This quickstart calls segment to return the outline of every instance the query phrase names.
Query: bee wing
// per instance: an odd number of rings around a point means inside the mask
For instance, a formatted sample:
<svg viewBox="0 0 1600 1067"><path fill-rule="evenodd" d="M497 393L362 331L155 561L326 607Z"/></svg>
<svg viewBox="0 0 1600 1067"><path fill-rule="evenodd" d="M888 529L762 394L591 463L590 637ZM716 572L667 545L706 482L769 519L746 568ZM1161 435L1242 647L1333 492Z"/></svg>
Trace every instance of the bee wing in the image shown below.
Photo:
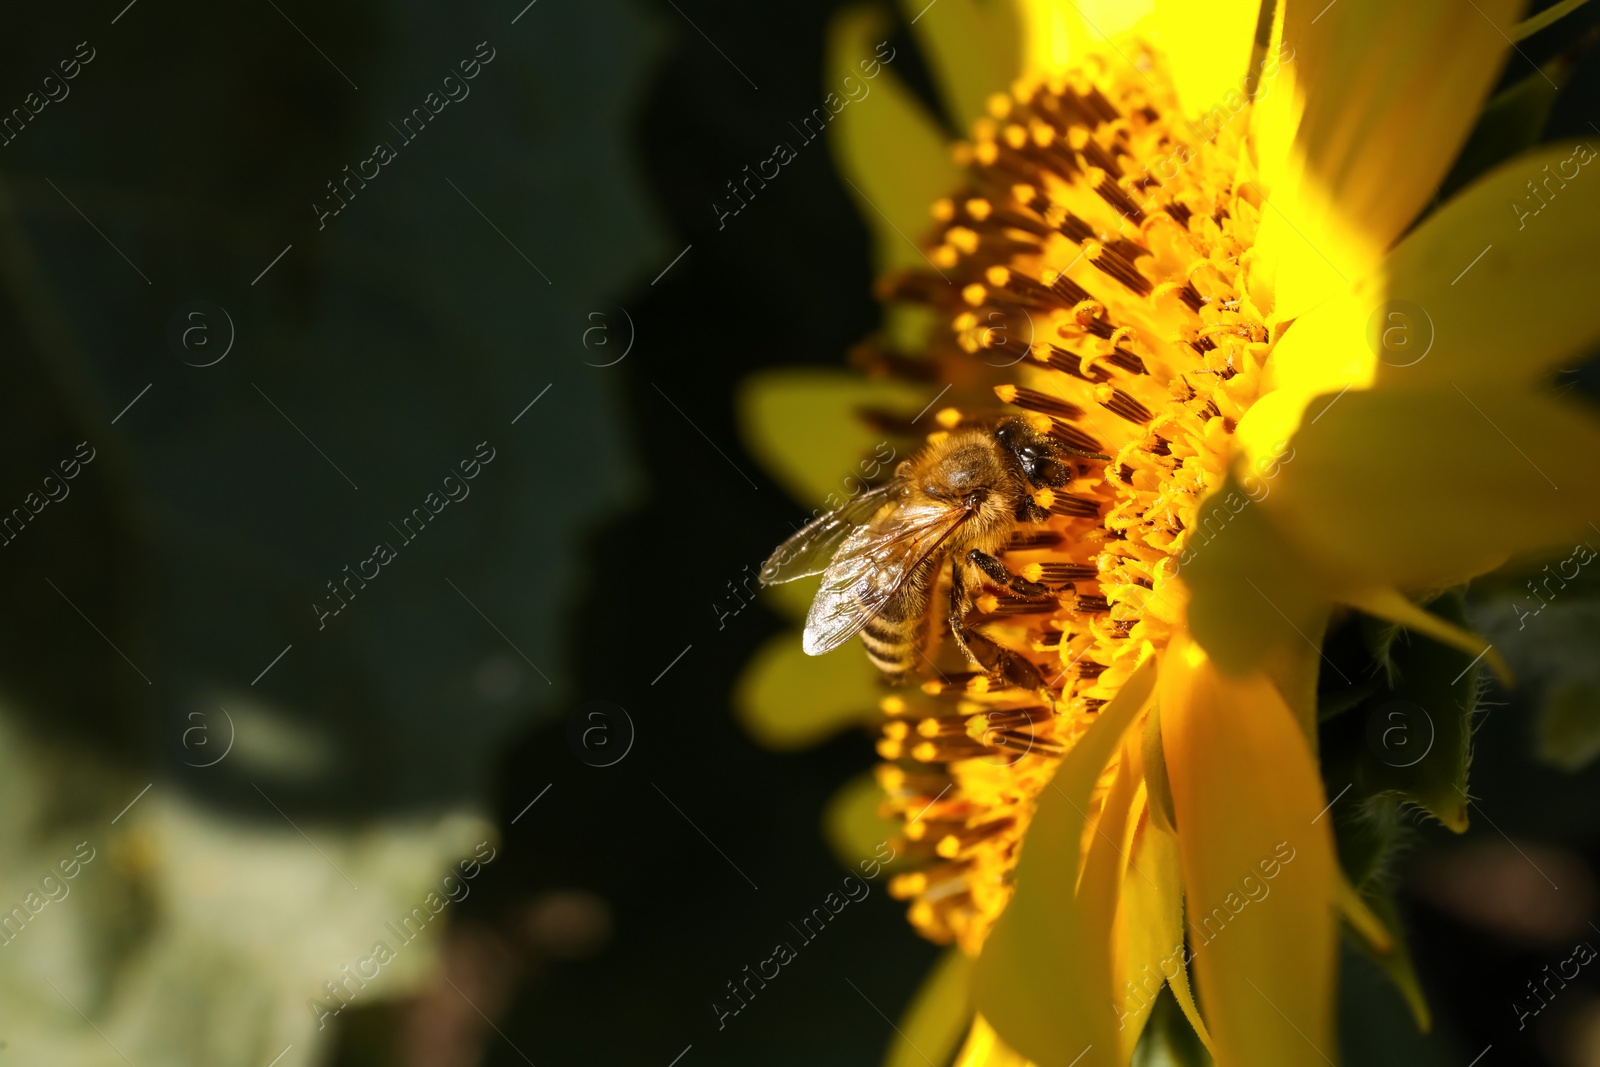
<svg viewBox="0 0 1600 1067"><path fill-rule="evenodd" d="M836 648L860 632L872 618L882 611L920 564L932 556L969 514L965 509L944 504L927 504L900 508L870 524L859 528L847 539L824 572L824 581L808 612L803 641L804 652L817 656Z"/></svg>
<svg viewBox="0 0 1600 1067"><path fill-rule="evenodd" d="M779 584L822 573L841 546L852 533L864 527L885 504L889 503L902 484L899 479L892 479L812 521L783 542L762 566L759 577L763 584Z"/></svg>

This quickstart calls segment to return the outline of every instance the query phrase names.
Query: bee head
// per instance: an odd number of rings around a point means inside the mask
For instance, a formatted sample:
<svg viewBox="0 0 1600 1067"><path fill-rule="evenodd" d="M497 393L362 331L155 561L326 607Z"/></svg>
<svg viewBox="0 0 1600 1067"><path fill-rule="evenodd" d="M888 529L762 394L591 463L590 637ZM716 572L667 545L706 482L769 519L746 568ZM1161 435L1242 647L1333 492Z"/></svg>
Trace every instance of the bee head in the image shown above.
<svg viewBox="0 0 1600 1067"><path fill-rule="evenodd" d="M1072 476L1073 468L1069 457L1073 455L1102 459L1111 458L1102 454L1082 452L1064 445L1039 433L1020 418L1007 418L995 428L994 437L1010 460L1028 483L1035 486L1057 488L1066 485Z"/></svg>

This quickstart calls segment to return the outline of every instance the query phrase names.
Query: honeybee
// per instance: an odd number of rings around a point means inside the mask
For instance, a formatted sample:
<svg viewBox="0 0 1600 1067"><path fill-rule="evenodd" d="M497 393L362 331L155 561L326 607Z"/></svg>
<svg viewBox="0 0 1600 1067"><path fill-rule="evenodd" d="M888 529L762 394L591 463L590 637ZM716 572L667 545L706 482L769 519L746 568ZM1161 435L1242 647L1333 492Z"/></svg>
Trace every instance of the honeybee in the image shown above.
<svg viewBox="0 0 1600 1067"><path fill-rule="evenodd" d="M821 573L823 582L808 612L802 645L807 655L822 655L860 634L869 658L890 681L902 681L920 658L925 660L937 584L946 558L951 561L948 622L953 638L968 658L1005 683L1035 690L1045 685L1036 665L967 626L975 593L987 580L1027 599L1048 597L1049 588L1011 573L998 556L1020 522L1042 522L1051 514L1034 501L1033 489L1063 487L1073 475L1072 455L1107 460L1103 454L1084 452L1040 434L1021 418L1006 418L992 428L962 428L899 465L892 479L809 523L779 546L759 572L762 584L778 584Z"/></svg>

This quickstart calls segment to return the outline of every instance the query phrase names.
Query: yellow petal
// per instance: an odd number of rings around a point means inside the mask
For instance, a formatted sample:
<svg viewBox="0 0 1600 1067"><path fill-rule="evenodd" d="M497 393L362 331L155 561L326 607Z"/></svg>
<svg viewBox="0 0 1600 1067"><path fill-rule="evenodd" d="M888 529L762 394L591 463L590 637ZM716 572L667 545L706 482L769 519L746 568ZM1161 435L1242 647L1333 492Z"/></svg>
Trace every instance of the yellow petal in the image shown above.
<svg viewBox="0 0 1600 1067"><path fill-rule="evenodd" d="M1286 465L1269 485L1275 488L1256 503L1230 480L1203 501L1180 558L1180 578L1190 592L1186 613L1190 633L1205 649L1218 669L1230 674L1265 673L1282 686L1310 744L1315 738L1314 664L1331 602L1331 584L1309 556L1270 519L1265 507L1293 467Z"/></svg>
<svg viewBox="0 0 1600 1067"><path fill-rule="evenodd" d="M1180 636L1164 656L1159 689L1163 735L1174 798L1194 965L1219 1067L1311 1067L1336 1062L1333 1034L1336 866L1328 821L1314 822L1324 801L1314 758L1287 705L1263 676L1234 680L1216 671L1200 649Z"/></svg>
<svg viewBox="0 0 1600 1067"><path fill-rule="evenodd" d="M874 262L879 271L909 266L933 270L917 244L933 226L929 207L959 184L961 174L949 155L947 137L940 125L908 89L889 63L864 84L871 90L865 98L845 104L827 129L837 167L856 200L873 238ZM874 56L877 44L888 37L888 22L876 8L849 8L836 17L829 30L827 77L828 85L842 85L844 77L861 78L860 61ZM891 63L905 58L893 55Z"/></svg>
<svg viewBox="0 0 1600 1067"><path fill-rule="evenodd" d="M1140 785L1137 736L1130 730L1123 739L1121 759L1088 842L1085 864L1078 888L1076 907L1084 916L1103 916L1110 933L1102 988L1111 995L1101 995L1118 1019L1116 1063L1127 1063L1151 1004L1120 996L1130 966L1143 965L1146 946L1126 944L1124 927L1119 927L1117 917L1126 902L1123 896L1135 819L1140 812L1132 810ZM1126 918L1139 923L1149 918L1148 909L1141 909ZM1141 951L1140 958L1128 955L1129 948ZM1093 1003L1084 1009L1094 1011Z"/></svg>
<svg viewBox="0 0 1600 1067"><path fill-rule="evenodd" d="M1600 338L1600 313L1593 298L1595 249L1600 246L1600 182L1590 181L1581 158L1593 163L1598 153L1587 145L1563 143L1544 147L1510 161L1461 192L1400 242L1377 271L1303 316L1289 328L1269 358L1270 386L1306 395L1355 388L1445 388L1534 383Z"/></svg>
<svg viewBox="0 0 1600 1067"><path fill-rule="evenodd" d="M901 7L932 70L935 81L956 130L965 133L972 121L985 113L989 95L1006 91L1023 70L1022 14L1015 0L901 0Z"/></svg>
<svg viewBox="0 0 1600 1067"><path fill-rule="evenodd" d="M1178 845L1175 835L1148 818L1148 809L1142 792L1135 800L1134 832L1126 847L1130 857L1122 877L1114 930L1112 989L1117 1004L1120 1062L1128 1063L1163 985L1169 983L1203 1042L1209 1046L1210 1037L1198 1015L1188 988L1182 921L1182 889ZM1131 735L1125 741L1124 761L1139 777L1147 744Z"/></svg>
<svg viewBox="0 0 1600 1067"><path fill-rule="evenodd" d="M1156 0L1150 23L1152 33L1165 54L1183 112L1191 118L1228 106L1230 92L1248 99L1246 80L1262 0L1214 0L1201 4L1188 0Z"/></svg>
<svg viewBox="0 0 1600 1067"><path fill-rule="evenodd" d="M1025 52L1027 69L1038 74L1056 71L1082 58L1085 51L1134 28L1151 10L1153 0L1023 0Z"/></svg>
<svg viewBox="0 0 1600 1067"><path fill-rule="evenodd" d="M1140 665L1063 759L1049 788L1043 790L1016 873L1017 892L985 943L974 984L976 1006L1009 1045L1042 1067L1065 1067L1080 1055L1079 1067L1099 1067L1118 1062L1113 1007L1109 996L1112 901L1102 882L1105 866L1086 867L1083 886L1074 894L1091 793L1121 738L1151 695L1156 674L1153 657Z"/></svg>
<svg viewBox="0 0 1600 1067"><path fill-rule="evenodd" d="M1252 120L1266 200L1256 246L1261 283L1275 292L1274 317L1280 321L1298 316L1323 298L1367 274L1425 205L1452 163L1501 67L1522 0L1406 0L1342 0L1335 4L1293 0L1284 6L1277 47L1292 49L1279 76L1264 86Z"/></svg>
<svg viewBox="0 0 1600 1067"><path fill-rule="evenodd" d="M1567 546L1587 532L1600 491L1600 422L1580 407L1561 400L1484 386L1471 390L1350 392L1292 438L1295 458L1285 464L1259 508L1295 545L1299 554L1349 589L1393 586L1405 590L1443 588L1494 568L1508 556Z"/></svg>
<svg viewBox="0 0 1600 1067"><path fill-rule="evenodd" d="M1141 764L1145 776L1148 816L1155 827L1170 833L1174 831L1175 825L1169 784L1167 778L1160 731L1159 707L1152 707L1146 716L1141 732Z"/></svg>
<svg viewBox="0 0 1600 1067"><path fill-rule="evenodd" d="M1007 1046L994 1029L980 1014L975 1018L969 1035L952 1067L1033 1067L1027 1059Z"/></svg>
<svg viewBox="0 0 1600 1067"><path fill-rule="evenodd" d="M957 949L946 952L919 988L901 1020L884 1061L884 1067L925 1067L929 1061L941 1064L947 1062L966 1031L971 1014L969 992L972 961Z"/></svg>
<svg viewBox="0 0 1600 1067"><path fill-rule="evenodd" d="M757 650L739 679L733 696L734 708L742 724L758 743L773 749L788 750L809 747L846 728L875 719L881 690L878 674L862 652L853 646L822 657L805 656L798 631L777 634Z"/></svg>
<svg viewBox="0 0 1600 1067"><path fill-rule="evenodd" d="M860 774L841 785L828 802L823 818L824 835L839 862L847 869L853 869L866 857L872 857L882 844L898 837L903 825L880 814L880 806L885 799L885 794L874 773L868 771Z"/></svg>
<svg viewBox="0 0 1600 1067"><path fill-rule="evenodd" d="M1523 40L1552 24L1583 5L1589 0L1559 0L1546 9L1518 24L1512 36L1516 40Z"/></svg>
<svg viewBox="0 0 1600 1067"><path fill-rule="evenodd" d="M753 373L740 382L736 401L741 435L748 449L783 488L800 501L830 510L861 489L865 480L882 480L905 455L904 443L890 442L883 434L869 429L856 413L861 407L879 407L913 417L928 401L929 390L898 383L865 381L850 372L809 368L787 368Z"/></svg>

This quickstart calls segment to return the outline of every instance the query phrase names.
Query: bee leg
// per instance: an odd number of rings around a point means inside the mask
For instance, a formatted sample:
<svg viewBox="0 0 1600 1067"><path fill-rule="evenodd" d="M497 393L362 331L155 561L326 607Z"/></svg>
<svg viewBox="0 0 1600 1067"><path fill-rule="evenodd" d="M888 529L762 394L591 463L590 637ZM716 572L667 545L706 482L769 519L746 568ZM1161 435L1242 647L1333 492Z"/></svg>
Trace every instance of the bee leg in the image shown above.
<svg viewBox="0 0 1600 1067"><path fill-rule="evenodd" d="M1003 647L966 625L965 619L970 609L961 560L953 560L949 624L953 640L967 657L981 666L992 676L996 676L1009 685L1033 691L1045 688L1045 681L1035 665L1025 658ZM998 560L976 553L991 561L1005 572Z"/></svg>
<svg viewBox="0 0 1600 1067"><path fill-rule="evenodd" d="M1018 504L1014 514L1015 519L1019 522L1041 523L1047 521L1052 513L1041 507L1029 496L1024 495Z"/></svg>
<svg viewBox="0 0 1600 1067"><path fill-rule="evenodd" d="M984 668L990 675L998 677L1008 685L1031 691L1037 691L1045 688L1045 681L1038 669L1031 661L999 645L975 630L966 627L960 619L951 618L952 632L957 642L970 657Z"/></svg>
<svg viewBox="0 0 1600 1067"><path fill-rule="evenodd" d="M1047 586L1025 579L1010 572L1003 562L995 557L974 549L967 554L966 560L996 583L1006 587L1020 596L1029 597L1038 597L1048 595L1051 591Z"/></svg>

